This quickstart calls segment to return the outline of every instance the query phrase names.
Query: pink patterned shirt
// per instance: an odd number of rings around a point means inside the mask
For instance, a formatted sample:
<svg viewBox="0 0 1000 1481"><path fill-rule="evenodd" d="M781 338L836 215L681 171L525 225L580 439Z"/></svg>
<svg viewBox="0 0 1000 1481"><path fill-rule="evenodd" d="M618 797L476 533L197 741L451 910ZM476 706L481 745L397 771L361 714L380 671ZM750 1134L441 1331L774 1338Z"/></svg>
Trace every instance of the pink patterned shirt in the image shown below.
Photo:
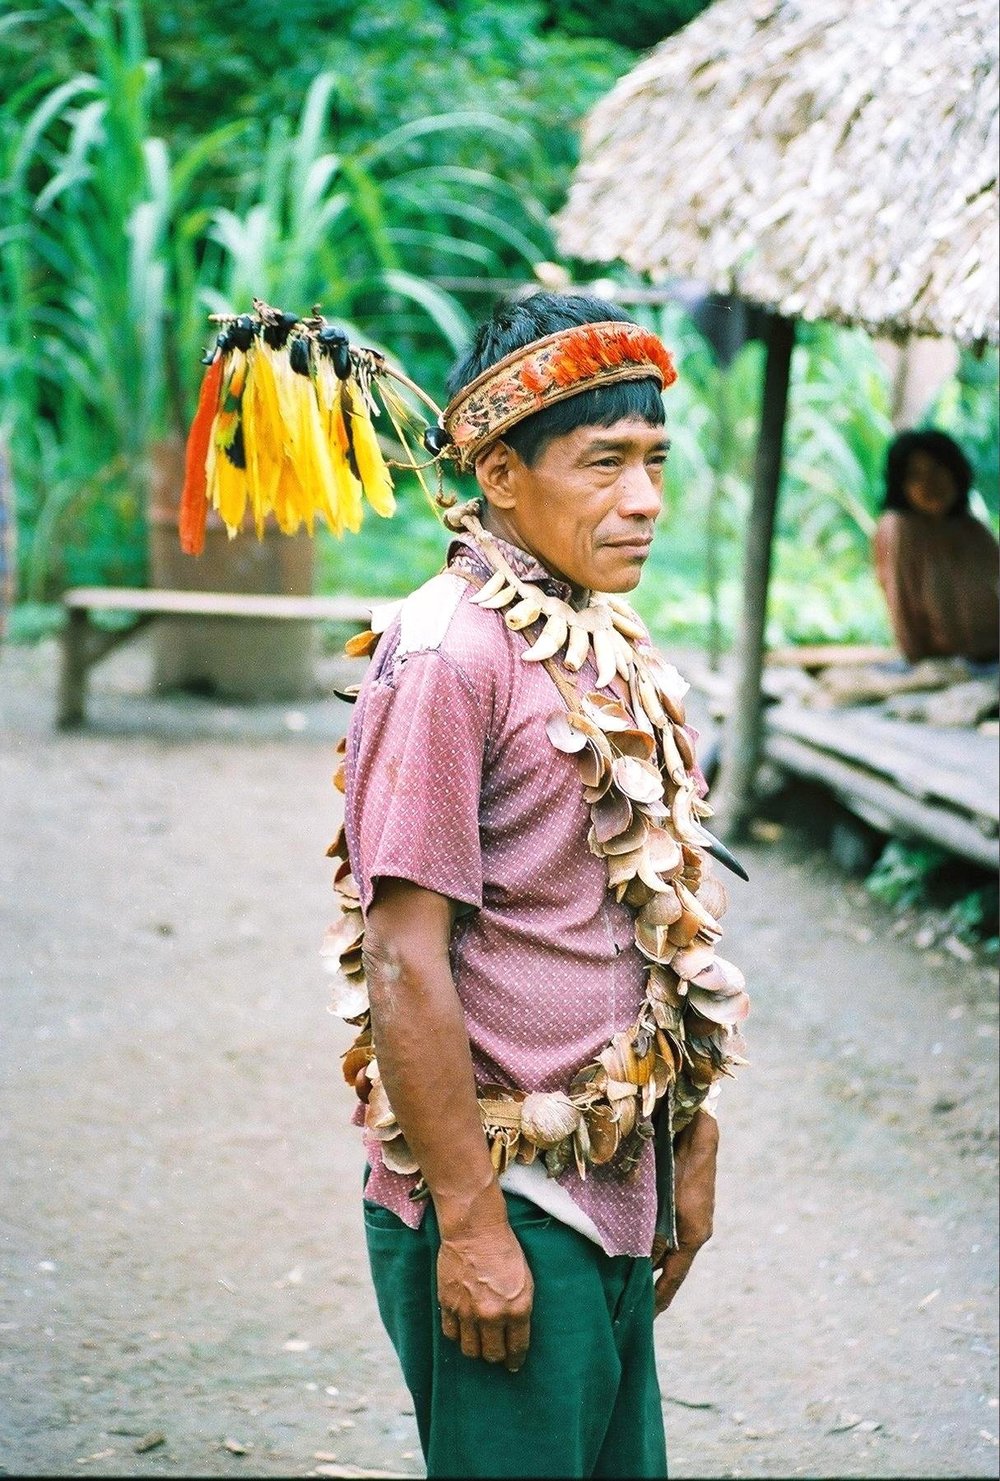
<svg viewBox="0 0 1000 1481"><path fill-rule="evenodd" d="M437 647L398 656L399 617L381 638L359 695L348 737L345 823L352 870L367 912L379 877L402 877L460 904L450 952L453 975L465 1015L478 1090L492 1083L528 1091L566 1090L575 1073L636 1019L643 995L645 962L634 943L634 914L608 894L606 863L587 848L590 817L574 758L554 749L545 732L546 719L565 705L543 665L519 660L531 637L507 629L501 613L470 604L471 587L463 593ZM622 1184L611 1165L592 1169L584 1182L573 1167L558 1179L577 1206L592 1221L608 1254L649 1255L657 1200L652 1145L646 1143L636 1176ZM425 1207L407 1196L417 1180L385 1169L374 1145L365 1196L418 1227ZM570 592L524 552L504 544L504 554L519 576L566 600ZM481 556L460 537L451 544L448 564L491 575ZM578 676L582 693L594 688L597 674L589 663Z"/></svg>

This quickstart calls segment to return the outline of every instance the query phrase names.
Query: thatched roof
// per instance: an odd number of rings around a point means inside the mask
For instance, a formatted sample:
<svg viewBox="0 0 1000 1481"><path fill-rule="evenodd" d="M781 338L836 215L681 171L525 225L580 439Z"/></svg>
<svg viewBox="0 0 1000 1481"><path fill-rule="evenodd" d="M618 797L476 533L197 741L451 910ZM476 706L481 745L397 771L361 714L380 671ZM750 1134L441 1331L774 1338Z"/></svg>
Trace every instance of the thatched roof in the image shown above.
<svg viewBox="0 0 1000 1481"><path fill-rule="evenodd" d="M563 252L592 262L621 260L655 278L689 277L795 316L860 323L874 332L934 334L969 343L998 339L1000 262L997 213L998 100L998 0L718 0L702 16L654 50L595 107L585 126L582 159L556 229Z"/></svg>

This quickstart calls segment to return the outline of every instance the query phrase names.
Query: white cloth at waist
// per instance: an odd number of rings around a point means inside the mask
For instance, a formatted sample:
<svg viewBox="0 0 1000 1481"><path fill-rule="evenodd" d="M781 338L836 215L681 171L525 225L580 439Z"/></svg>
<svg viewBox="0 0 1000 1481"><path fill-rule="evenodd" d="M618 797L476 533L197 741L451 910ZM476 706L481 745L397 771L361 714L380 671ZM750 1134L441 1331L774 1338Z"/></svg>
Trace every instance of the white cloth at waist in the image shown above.
<svg viewBox="0 0 1000 1481"><path fill-rule="evenodd" d="M501 1188L531 1201L561 1223L565 1224L599 1245L603 1244L598 1231L590 1218L574 1201L569 1193L556 1179L549 1177L541 1158L536 1158L531 1164L512 1162L498 1179ZM715 1081L700 1109L714 1116L722 1082Z"/></svg>

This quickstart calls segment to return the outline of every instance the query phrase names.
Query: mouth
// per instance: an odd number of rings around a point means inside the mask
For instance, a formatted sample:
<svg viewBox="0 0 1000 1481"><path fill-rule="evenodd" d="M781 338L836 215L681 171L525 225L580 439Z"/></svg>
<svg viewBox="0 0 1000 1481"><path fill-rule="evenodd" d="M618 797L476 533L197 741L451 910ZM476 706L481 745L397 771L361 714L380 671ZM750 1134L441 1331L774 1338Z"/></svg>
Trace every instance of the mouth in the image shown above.
<svg viewBox="0 0 1000 1481"><path fill-rule="evenodd" d="M617 542L608 542L609 548L619 551L626 555L644 559L649 553L653 538L648 538L640 538Z"/></svg>

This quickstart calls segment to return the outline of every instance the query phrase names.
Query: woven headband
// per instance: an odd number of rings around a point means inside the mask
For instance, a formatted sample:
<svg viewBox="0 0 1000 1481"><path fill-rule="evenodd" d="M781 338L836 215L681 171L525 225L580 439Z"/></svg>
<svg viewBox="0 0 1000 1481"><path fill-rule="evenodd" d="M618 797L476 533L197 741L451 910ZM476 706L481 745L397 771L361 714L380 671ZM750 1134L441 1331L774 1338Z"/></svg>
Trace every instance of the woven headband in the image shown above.
<svg viewBox="0 0 1000 1481"><path fill-rule="evenodd" d="M664 389L678 378L672 358L656 334L629 322L610 321L576 326L554 333L511 354L487 369L452 399L440 419L448 441L444 451L456 460L460 468L469 469L488 446L521 420L551 405L586 390L622 381L655 378Z"/></svg>

